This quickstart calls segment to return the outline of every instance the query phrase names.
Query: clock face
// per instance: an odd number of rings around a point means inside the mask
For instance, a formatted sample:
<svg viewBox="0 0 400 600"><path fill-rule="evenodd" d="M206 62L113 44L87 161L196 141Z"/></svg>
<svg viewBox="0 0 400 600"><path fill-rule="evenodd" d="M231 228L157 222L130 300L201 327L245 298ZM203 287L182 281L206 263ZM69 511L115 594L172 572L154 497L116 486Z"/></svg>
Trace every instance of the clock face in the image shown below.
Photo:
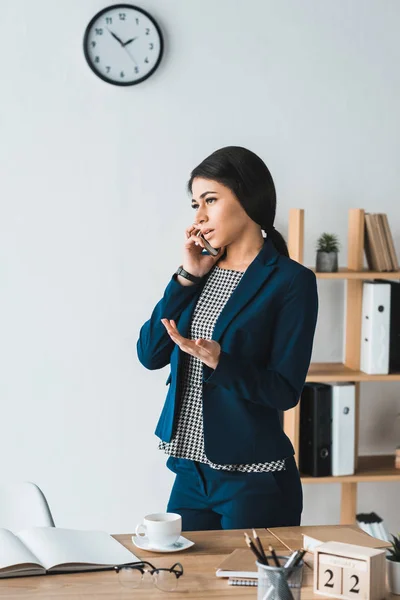
<svg viewBox="0 0 400 600"><path fill-rule="evenodd" d="M163 38L159 27L153 18L144 10L128 4L117 4L106 8L96 14L87 26L84 37L84 51L87 62L96 75L105 81L114 85L127 86L139 83L148 78L157 68L161 60L163 52Z"/></svg>

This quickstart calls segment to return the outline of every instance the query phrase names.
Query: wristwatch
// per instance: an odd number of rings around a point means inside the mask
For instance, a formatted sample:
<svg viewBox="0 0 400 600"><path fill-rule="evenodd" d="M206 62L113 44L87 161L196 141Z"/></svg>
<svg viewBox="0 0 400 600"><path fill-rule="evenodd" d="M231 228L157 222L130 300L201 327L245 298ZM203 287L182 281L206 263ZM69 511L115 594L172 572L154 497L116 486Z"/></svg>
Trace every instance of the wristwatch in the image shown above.
<svg viewBox="0 0 400 600"><path fill-rule="evenodd" d="M181 265L177 270L175 274L183 277L193 282L194 283L199 283L202 279L202 277L198 277L193 275L185 270Z"/></svg>

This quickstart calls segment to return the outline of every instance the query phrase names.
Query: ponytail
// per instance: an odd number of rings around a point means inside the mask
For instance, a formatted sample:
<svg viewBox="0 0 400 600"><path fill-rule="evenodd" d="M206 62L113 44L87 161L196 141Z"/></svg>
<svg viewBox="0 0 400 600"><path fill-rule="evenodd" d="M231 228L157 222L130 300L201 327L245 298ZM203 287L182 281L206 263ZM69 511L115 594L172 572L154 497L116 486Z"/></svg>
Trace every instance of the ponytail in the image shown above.
<svg viewBox="0 0 400 600"><path fill-rule="evenodd" d="M282 235L272 225L272 228L268 228L268 230L265 230L268 238L270 238L274 246L279 253L280 254L289 257L289 253L287 245Z"/></svg>

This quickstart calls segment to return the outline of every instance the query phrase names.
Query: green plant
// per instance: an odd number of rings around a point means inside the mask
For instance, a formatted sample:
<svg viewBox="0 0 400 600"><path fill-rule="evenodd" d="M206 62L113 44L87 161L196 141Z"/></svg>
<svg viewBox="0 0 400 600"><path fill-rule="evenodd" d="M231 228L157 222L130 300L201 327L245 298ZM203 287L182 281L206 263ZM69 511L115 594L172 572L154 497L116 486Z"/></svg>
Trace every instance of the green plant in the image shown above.
<svg viewBox="0 0 400 600"><path fill-rule="evenodd" d="M317 239L317 251L330 253L331 252L338 252L339 250L340 244L336 235L334 234L324 233Z"/></svg>
<svg viewBox="0 0 400 600"><path fill-rule="evenodd" d="M387 558L392 561L395 562L400 562L400 535L399 533L397 537L393 535L392 534L393 541L391 541L392 547L392 548L387 549L390 554Z"/></svg>

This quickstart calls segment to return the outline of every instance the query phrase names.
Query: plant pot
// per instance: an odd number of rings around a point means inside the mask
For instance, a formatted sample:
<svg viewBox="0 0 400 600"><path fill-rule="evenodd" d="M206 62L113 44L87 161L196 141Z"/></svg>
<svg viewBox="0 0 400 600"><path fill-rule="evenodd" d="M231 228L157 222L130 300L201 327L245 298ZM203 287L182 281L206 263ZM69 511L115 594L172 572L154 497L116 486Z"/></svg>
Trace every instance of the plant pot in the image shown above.
<svg viewBox="0 0 400 600"><path fill-rule="evenodd" d="M329 252L317 251L316 262L316 272L334 272L338 271L338 252Z"/></svg>
<svg viewBox="0 0 400 600"><path fill-rule="evenodd" d="M387 573L389 589L391 593L396 595L400 595L400 562L396 562L392 560L390 560L387 556L386 560L387 568Z"/></svg>

